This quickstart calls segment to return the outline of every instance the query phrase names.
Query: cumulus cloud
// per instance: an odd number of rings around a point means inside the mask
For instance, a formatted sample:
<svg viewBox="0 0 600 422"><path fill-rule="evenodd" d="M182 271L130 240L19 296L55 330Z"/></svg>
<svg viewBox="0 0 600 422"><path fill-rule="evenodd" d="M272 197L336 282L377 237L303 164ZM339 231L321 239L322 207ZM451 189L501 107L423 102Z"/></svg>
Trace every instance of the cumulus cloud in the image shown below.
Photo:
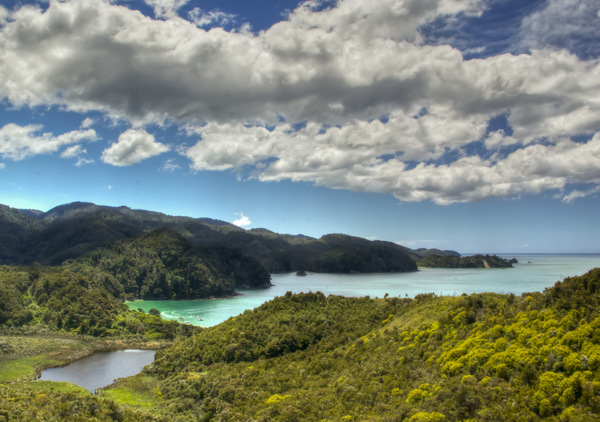
<svg viewBox="0 0 600 422"><path fill-rule="evenodd" d="M304 5L291 14L290 18L257 35L243 31L232 33L216 28L206 31L183 19L153 20L136 12L101 1L73 0L66 2L52 2L46 12L26 7L16 11L0 37L5 60L0 67L0 92L15 105L61 104L72 110L103 110L113 115L143 121L195 119L200 120L269 120L276 123L282 114L292 122L307 118L332 119L339 115L369 117L387 111L391 105L408 106L424 94L427 87L426 75L418 76L430 60L435 67L447 65L446 60L460 60L460 53L450 54L447 48L424 50L406 42L418 39L417 25L441 14L474 9L477 2L438 1L432 2L383 0L374 5L363 0L347 0L335 8L316 13Z"/></svg>
<svg viewBox="0 0 600 422"><path fill-rule="evenodd" d="M442 205L458 202L476 201L498 196L510 196L524 194L534 194L553 189L561 189L569 183L600 182L600 134L584 144L564 139L550 145L532 144L511 153L499 161L466 155L448 164L421 162L412 168L408 166L403 155L382 157L384 151L404 150L411 156L438 158L443 151L437 146L450 147L461 139L461 130L455 138L452 131L432 131L441 138L417 144L418 139L427 139L420 131L405 139L394 136L398 131L398 122L391 119L386 124L376 120L368 125L363 123L341 128L334 127L324 131L311 125L297 132L278 128L272 131L259 127L253 128L252 136L241 128L228 125L224 127L213 126L205 128L202 141L185 152L196 170L222 170L257 163L254 177L264 181L277 181L285 179L309 182L334 188L389 193L404 201L417 201L430 200ZM228 142L227 133L237 140L240 136L238 132L245 134L244 142ZM414 130L428 131L413 121ZM511 136L506 143L513 143ZM411 133L407 128L402 133Z"/></svg>
<svg viewBox="0 0 600 422"><path fill-rule="evenodd" d="M149 123L172 122L183 125L199 138L195 144L175 149L187 157L193 170L241 170L262 181L289 179L336 188L389 193L404 201L430 200L442 204L563 189L571 183L598 183L598 134L600 127L600 62L566 50L557 50L551 36L535 38L535 34L550 34L543 23L557 17L560 9L577 18L587 9L592 20L598 18L591 1L552 0L524 22L522 37L532 51L528 54L507 54L467 61L462 52L449 45L425 45L419 28L435 20L480 15L488 2L476 0L345 0L321 11L321 2L307 1L290 13L287 19L256 35L247 30L227 32L221 28L202 29L217 22L223 24L230 16L192 11L187 21L175 15L185 0L147 0L161 21L106 1L72 0L51 2L46 11L28 7L11 12L0 32L0 95L15 107L58 105L72 111L100 111L119 119L127 119L137 128ZM144 129L130 129L102 154L102 161L115 165L129 165L169 150ZM506 116L506 129L490 128L497 116ZM583 134L590 136L588 142L573 142L569 138ZM530 34L541 43L527 41ZM169 161L162 170L172 169Z"/></svg>
<svg viewBox="0 0 600 422"><path fill-rule="evenodd" d="M539 49L550 45L566 49L577 54L582 57L600 57L600 33L597 29L600 25L600 3L596 0L548 0L541 9L523 19L521 27L520 41L523 46L527 48Z"/></svg>
<svg viewBox="0 0 600 422"><path fill-rule="evenodd" d="M83 128L88 128L92 126L95 122L94 119L88 117L83 120L80 127Z"/></svg>
<svg viewBox="0 0 600 422"><path fill-rule="evenodd" d="M9 16L9 13L7 9L0 5L0 25L4 25L6 22Z"/></svg>
<svg viewBox="0 0 600 422"><path fill-rule="evenodd" d="M231 223L239 227L246 227L252 224L251 220L241 212L237 212L239 213L235 213L236 219Z"/></svg>
<svg viewBox="0 0 600 422"><path fill-rule="evenodd" d="M142 129L129 129L120 135L117 142L112 144L111 146L103 151L101 158L103 162L116 166L128 166L142 161L148 158L164 153L170 149L168 146L155 141L154 136Z"/></svg>
<svg viewBox="0 0 600 422"><path fill-rule="evenodd" d="M0 154L3 158L18 161L34 155L43 154L48 154L56 152L64 146L81 142L92 142L98 139L96 132L92 129L80 130L71 131L57 136L47 132L42 132L43 126L34 124L22 126L10 123L0 129Z"/></svg>

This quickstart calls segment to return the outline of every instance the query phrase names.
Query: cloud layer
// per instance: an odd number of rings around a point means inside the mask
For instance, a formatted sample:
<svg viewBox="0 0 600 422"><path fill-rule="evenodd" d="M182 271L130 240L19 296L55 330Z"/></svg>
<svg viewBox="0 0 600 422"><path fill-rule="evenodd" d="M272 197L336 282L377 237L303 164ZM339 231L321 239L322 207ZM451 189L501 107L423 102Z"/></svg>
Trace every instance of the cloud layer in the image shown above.
<svg viewBox="0 0 600 422"><path fill-rule="evenodd" d="M102 154L101 161L122 167L170 150L142 128L150 124L177 124L198 138L195 145L177 148L195 171L232 169L264 181L288 179L313 183L334 188L389 193L404 201L432 201L442 204L565 189L565 199L580 197L600 183L600 65L592 50L579 56L569 51L570 43L556 44L559 33L549 24L563 9L578 17L582 9L572 10L573 1L555 0L523 21L520 45L532 48L531 54L504 54L483 59L465 60L461 51L449 45L425 45L419 28L435 20L479 16L485 12L485 2L476 0L346 0L322 11L318 1L306 1L281 22L255 35L246 28L229 32L219 28L206 30L199 26L228 17L193 12L186 21L175 13L185 2L174 0L148 0L160 21L103 0L72 0L63 2L51 1L47 11L27 6L11 13L0 9L0 94L16 107L57 105L77 112L100 111L113 118L129 120L133 126ZM577 31L585 35L596 22L593 2L583 2L590 17ZM35 150L24 148L1 153L7 158L24 157ZM589 185L576 193L566 194L572 184ZM505 129L491 127L498 118L506 120ZM35 128L20 128L31 135ZM74 156L78 149L63 153Z"/></svg>

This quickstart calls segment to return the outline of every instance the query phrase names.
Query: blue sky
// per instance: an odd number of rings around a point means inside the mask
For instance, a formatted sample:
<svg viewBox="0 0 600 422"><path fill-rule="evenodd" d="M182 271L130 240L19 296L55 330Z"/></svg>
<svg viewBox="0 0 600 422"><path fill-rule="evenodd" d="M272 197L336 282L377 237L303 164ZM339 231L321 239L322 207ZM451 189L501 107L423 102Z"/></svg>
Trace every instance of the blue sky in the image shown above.
<svg viewBox="0 0 600 422"><path fill-rule="evenodd" d="M277 232L316 236L334 232L397 242L406 246L451 249L466 253L600 252L600 60L600 4L594 0L377 0L312 1L156 0L115 0L3 1L0 9L0 204L44 210L73 201L146 209L177 215L218 218L247 228L264 227Z"/></svg>

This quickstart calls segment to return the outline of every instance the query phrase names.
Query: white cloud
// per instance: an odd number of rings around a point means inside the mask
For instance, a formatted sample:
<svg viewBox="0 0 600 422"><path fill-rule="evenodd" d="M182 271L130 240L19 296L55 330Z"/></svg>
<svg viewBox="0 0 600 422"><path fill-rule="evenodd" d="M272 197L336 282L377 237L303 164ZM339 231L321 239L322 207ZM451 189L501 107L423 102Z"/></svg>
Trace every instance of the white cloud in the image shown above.
<svg viewBox="0 0 600 422"><path fill-rule="evenodd" d="M246 227L252 224L251 220L241 212L237 212L239 213L235 213L236 219L231 223L239 227Z"/></svg>
<svg viewBox="0 0 600 422"><path fill-rule="evenodd" d="M154 13L156 18L164 18L168 19L177 17L179 15L177 13L179 9L189 3L189 0L144 0L144 2L153 8Z"/></svg>
<svg viewBox="0 0 600 422"><path fill-rule="evenodd" d="M183 124L199 136L196 145L175 148L189 159L193 170L254 169L253 177L264 181L288 179L343 189L389 193L404 201L430 200L440 204L537 193L550 189L563 189L571 183L600 183L597 158L600 123L600 62L579 57L564 50L544 49L551 41L533 45L531 54L505 55L466 61L461 52L447 45L424 46L418 27L436 19L465 14L478 16L486 5L486 1L346 0L317 13L316 2L305 2L284 21L256 35L246 30L231 33L217 27L207 31L197 26L233 18L225 15L192 12L189 22L175 16L184 1L148 0L161 21L104 1L74 0L50 3L47 12L27 7L13 13L0 30L0 96L15 106L59 105L68 110L103 112L114 118L129 119L135 127L167 121ZM141 129L131 129L101 155L104 162L127 166L170 149ZM531 34L547 34L544 24L564 10L575 16L594 3L552 0L547 7L530 17ZM488 131L491 120L506 115L510 131ZM491 154L473 155L468 146L478 142ZM569 138L583 133L594 136L585 143L570 142ZM162 170L170 171L172 164L168 160ZM307 122L299 131L297 122Z"/></svg>
<svg viewBox="0 0 600 422"><path fill-rule="evenodd" d="M79 155L87 153L86 149L82 149L81 145L74 145L64 150L61 154L61 158L71 158L79 156Z"/></svg>
<svg viewBox="0 0 600 422"><path fill-rule="evenodd" d="M164 153L170 149L168 146L155 141L154 136L142 129L129 129L120 135L117 142L112 144L111 146L103 151L101 158L103 162L116 166L128 166L140 162L145 159Z"/></svg>
<svg viewBox="0 0 600 422"><path fill-rule="evenodd" d="M32 156L40 154L48 154L56 152L62 147L66 145L73 144L85 141L92 142L97 140L97 133L92 129L72 131L56 136L50 133L42 133L43 126L39 125L33 125L20 126L16 124L10 123L0 129L0 154L3 158L17 161Z"/></svg>
<svg viewBox="0 0 600 422"><path fill-rule="evenodd" d="M6 23L9 16L9 13L7 9L0 5L0 26L5 24Z"/></svg>
<svg viewBox="0 0 600 422"><path fill-rule="evenodd" d="M580 55L596 57L600 54L600 34L598 30L600 23L600 3L596 0L548 0L541 9L523 19L521 26L520 41L522 45L527 48L537 49L549 46L554 46L576 52Z"/></svg>
<svg viewBox="0 0 600 422"><path fill-rule="evenodd" d="M411 155L434 158L438 156L437 146L457 142L448 130L448 137L434 142L417 144L416 140L425 138L420 132L410 138L410 130L398 132L397 122L391 119L385 125L377 120L369 124L380 127L360 130L360 125L340 128L331 128L322 133L311 125L300 131L294 132L278 129L271 131L259 127L249 128L241 134L241 127L227 125L223 127L207 125L203 140L185 152L196 170L222 170L233 166L237 168L250 164L257 164L255 175L259 180L270 181L289 180L311 182L334 188L391 193L404 202L430 200L442 205L458 202L476 201L498 196L511 196L523 194L537 194L545 190L562 189L569 183L600 183L600 133L586 143L577 143L564 139L549 145L532 144L508 154L504 159L487 160L474 156L465 156L445 165L421 163L412 168L402 161L403 157L375 158L384 152L403 148ZM228 142L227 133L235 140L245 135L244 142ZM393 137L393 133L407 133L406 138ZM278 158L269 163L264 162L273 155ZM506 144L510 144L514 141L510 137Z"/></svg>
<svg viewBox="0 0 600 422"><path fill-rule="evenodd" d="M196 7L189 12L188 15L189 20L199 27L225 26L236 21L238 17L234 14L228 13L217 10L209 11L205 11L198 7Z"/></svg>
<svg viewBox="0 0 600 422"><path fill-rule="evenodd" d="M168 172L173 172L177 170L181 169L181 166L173 162L173 159L168 159L164 164L162 168L163 171Z"/></svg>
<svg viewBox="0 0 600 422"><path fill-rule="evenodd" d="M163 119L232 120L244 121L250 119L278 121L278 115L283 115L291 122L307 118L332 119L354 116L372 117L388 111L391 105L409 106L426 92L426 79L418 74L431 65L445 69L447 59L460 61L460 52L448 54L452 49L420 48L405 42L418 38L417 26L441 13L474 8L470 3L449 1L426 2L383 0L374 4L363 0L346 0L337 8L316 13L304 6L291 14L289 22L282 22L257 35L246 32L229 33L217 28L205 31L182 19L153 20L133 11L101 1L72 0L64 2L52 2L45 13L29 7L16 11L0 37L5 63L0 69L0 93L16 105L61 104L72 110L102 110L116 116L141 121L159 121ZM343 111L331 110L329 104L340 103Z"/></svg>
<svg viewBox="0 0 600 422"><path fill-rule="evenodd" d="M406 246L412 248L419 248L423 247L430 248L437 246L442 247L438 245L444 244L448 244L451 242L447 240L435 240L428 239L424 240L402 240L394 242L395 243L402 246ZM427 244L429 246L423 246Z"/></svg>
<svg viewBox="0 0 600 422"><path fill-rule="evenodd" d="M93 118L87 117L82 122L80 127L83 128L88 128L92 126L95 122Z"/></svg>
<svg viewBox="0 0 600 422"><path fill-rule="evenodd" d="M6 169L5 168L5 163L0 163L0 170Z"/></svg>
<svg viewBox="0 0 600 422"><path fill-rule="evenodd" d="M61 153L60 158L77 158L75 166L79 167L83 165L88 164L94 163L95 160L84 157L85 154L87 154L87 150L83 149L81 145L74 145L67 148Z"/></svg>
<svg viewBox="0 0 600 422"><path fill-rule="evenodd" d="M600 186L595 187L584 191L574 190L570 193L566 195L562 198L562 201L566 203L570 203L574 201L576 199L582 198L593 195L600 192Z"/></svg>
<svg viewBox="0 0 600 422"><path fill-rule="evenodd" d="M488 133L484 141L487 148L490 150L503 146L509 145L513 145L519 143L519 141L513 137L505 134L504 130L498 130L493 132Z"/></svg>

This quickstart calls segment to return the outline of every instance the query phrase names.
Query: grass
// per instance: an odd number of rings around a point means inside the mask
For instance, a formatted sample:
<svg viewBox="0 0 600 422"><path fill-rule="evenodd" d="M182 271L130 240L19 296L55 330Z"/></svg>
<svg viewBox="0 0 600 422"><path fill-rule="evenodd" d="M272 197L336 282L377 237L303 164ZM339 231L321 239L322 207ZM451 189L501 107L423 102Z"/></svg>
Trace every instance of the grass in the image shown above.
<svg viewBox="0 0 600 422"><path fill-rule="evenodd" d="M157 388L158 382L151 376L144 374L140 374L124 379L119 379L116 385L101 390L101 395L109 398L122 405L149 410L155 407L159 398L159 394Z"/></svg>
<svg viewBox="0 0 600 422"><path fill-rule="evenodd" d="M35 378L37 368L43 366L48 362L44 354L36 356L18 359L0 361L0 382L24 380L30 380Z"/></svg>
<svg viewBox="0 0 600 422"><path fill-rule="evenodd" d="M90 354L93 349L82 340L56 337L18 336L0 336L0 343L3 351L0 357L0 382L30 380L34 379L39 370L43 368L62 365Z"/></svg>
<svg viewBox="0 0 600 422"><path fill-rule="evenodd" d="M84 388L69 382L41 381L26 381L18 384L19 388L28 391L36 393L46 393L50 392L59 391L65 393L75 393L81 395L92 395L89 391Z"/></svg>

